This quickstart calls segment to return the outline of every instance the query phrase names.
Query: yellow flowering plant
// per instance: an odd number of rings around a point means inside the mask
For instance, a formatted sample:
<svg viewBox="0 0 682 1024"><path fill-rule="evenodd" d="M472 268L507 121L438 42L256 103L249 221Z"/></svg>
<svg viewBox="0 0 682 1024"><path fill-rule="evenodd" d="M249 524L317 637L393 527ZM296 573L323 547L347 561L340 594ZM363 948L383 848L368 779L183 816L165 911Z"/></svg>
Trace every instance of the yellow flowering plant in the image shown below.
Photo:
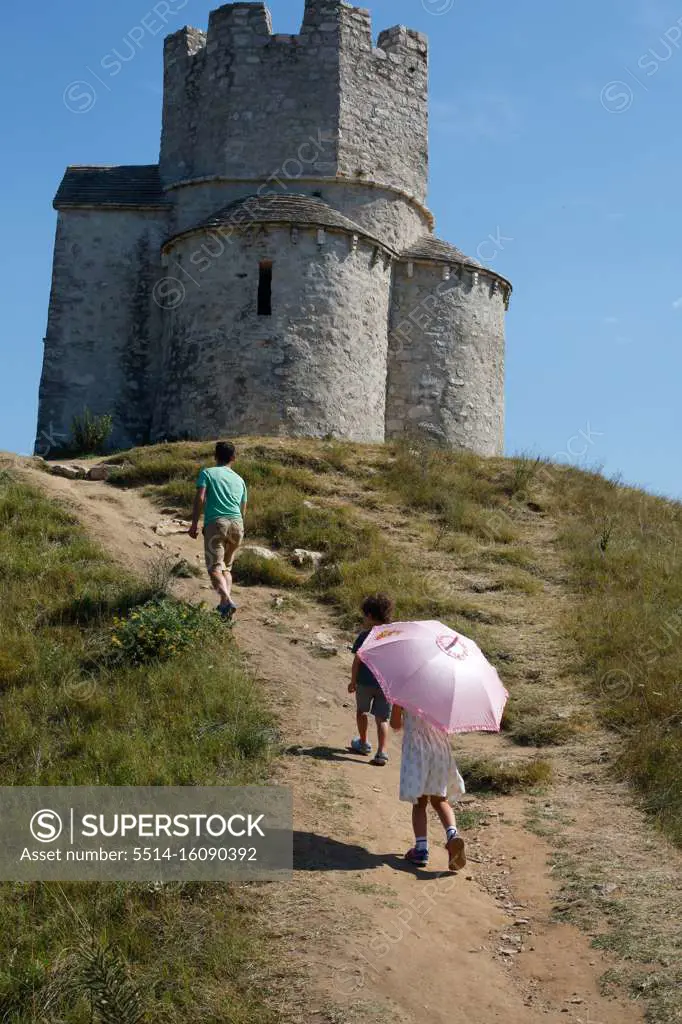
<svg viewBox="0 0 682 1024"><path fill-rule="evenodd" d="M170 658L197 643L210 627L210 618L202 609L170 598L163 598L151 601L137 608L125 618L114 618L109 637L109 648L110 660L123 661L137 665Z"/></svg>

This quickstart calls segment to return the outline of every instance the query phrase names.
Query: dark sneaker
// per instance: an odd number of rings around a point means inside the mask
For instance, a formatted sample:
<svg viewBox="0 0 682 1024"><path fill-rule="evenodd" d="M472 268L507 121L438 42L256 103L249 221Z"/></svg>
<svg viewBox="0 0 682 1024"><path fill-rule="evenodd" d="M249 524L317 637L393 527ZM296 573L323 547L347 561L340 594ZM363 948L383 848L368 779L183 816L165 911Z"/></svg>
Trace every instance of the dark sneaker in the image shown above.
<svg viewBox="0 0 682 1024"><path fill-rule="evenodd" d="M428 863L429 856L428 851L422 851L412 847L405 855L405 859L416 866L421 867L425 867Z"/></svg>

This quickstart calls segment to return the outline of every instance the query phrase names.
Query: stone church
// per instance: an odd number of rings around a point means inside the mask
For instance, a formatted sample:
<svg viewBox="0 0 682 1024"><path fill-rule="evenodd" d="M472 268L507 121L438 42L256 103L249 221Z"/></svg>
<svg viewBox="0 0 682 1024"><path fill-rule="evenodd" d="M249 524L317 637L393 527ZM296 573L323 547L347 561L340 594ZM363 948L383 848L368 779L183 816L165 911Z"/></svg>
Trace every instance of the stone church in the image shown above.
<svg viewBox="0 0 682 1024"><path fill-rule="evenodd" d="M504 321L511 291L509 282L434 235L434 218L425 204L428 179L428 62L426 37L401 25L381 32L375 44L369 12L335 0L307 0L299 35L273 35L269 10L261 3L231 3L211 12L207 31L186 27L165 39L163 120L159 164L135 166L69 166L53 202L58 213L52 284L40 391L38 433L69 435L73 417L85 410L114 417L113 445L119 448L159 441L248 434L330 436L363 441L424 437L484 454L501 454L504 428Z"/></svg>

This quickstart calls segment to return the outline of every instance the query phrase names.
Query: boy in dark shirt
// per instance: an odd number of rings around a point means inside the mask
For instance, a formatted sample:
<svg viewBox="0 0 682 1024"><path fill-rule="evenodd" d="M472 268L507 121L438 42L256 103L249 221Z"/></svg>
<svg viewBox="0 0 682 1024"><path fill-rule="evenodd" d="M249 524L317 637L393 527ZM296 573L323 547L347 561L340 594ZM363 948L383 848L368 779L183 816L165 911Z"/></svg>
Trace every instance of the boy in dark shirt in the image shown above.
<svg viewBox="0 0 682 1024"><path fill-rule="evenodd" d="M348 692L356 694L358 737L351 742L351 749L356 753L366 755L371 753L372 748L367 738L370 713L374 715L377 727L378 744L376 753L371 763L377 766L384 766L389 759L385 749L387 743L391 713L391 707L372 672L361 660L357 653L374 627L392 622L393 602L385 593L367 597L362 606L362 610L364 618L363 627L352 648L355 655Z"/></svg>

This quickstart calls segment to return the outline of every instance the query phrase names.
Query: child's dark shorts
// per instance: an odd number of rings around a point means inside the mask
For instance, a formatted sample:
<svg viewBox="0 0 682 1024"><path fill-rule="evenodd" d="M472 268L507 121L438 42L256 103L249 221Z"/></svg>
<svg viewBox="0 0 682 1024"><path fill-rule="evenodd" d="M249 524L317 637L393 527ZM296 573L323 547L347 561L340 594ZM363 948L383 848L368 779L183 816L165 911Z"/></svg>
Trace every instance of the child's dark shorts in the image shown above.
<svg viewBox="0 0 682 1024"><path fill-rule="evenodd" d="M389 721L391 714L391 705L387 700L378 683L370 684L363 683L359 681L357 684L356 695L356 703L358 712L372 715L376 718L382 721Z"/></svg>

